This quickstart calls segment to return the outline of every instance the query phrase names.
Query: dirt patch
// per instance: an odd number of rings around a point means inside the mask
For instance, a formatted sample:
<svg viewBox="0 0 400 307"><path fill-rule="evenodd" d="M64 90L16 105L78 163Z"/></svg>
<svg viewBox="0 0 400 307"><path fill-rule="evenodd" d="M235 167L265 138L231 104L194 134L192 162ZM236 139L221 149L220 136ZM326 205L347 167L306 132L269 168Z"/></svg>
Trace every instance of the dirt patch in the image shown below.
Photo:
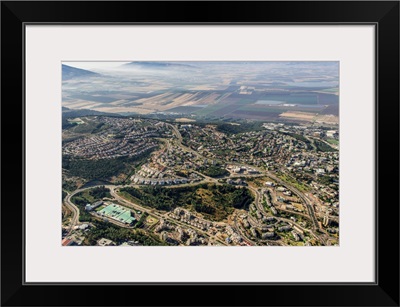
<svg viewBox="0 0 400 307"><path fill-rule="evenodd" d="M178 118L174 121L179 122L184 122L182 123L187 122L194 122L197 120L186 118Z"/></svg>
<svg viewBox="0 0 400 307"><path fill-rule="evenodd" d="M289 112L285 112L279 115L281 117L288 118L292 118L298 120L309 121L313 121L316 116L316 114L315 113L299 112L291 111L287 111Z"/></svg>

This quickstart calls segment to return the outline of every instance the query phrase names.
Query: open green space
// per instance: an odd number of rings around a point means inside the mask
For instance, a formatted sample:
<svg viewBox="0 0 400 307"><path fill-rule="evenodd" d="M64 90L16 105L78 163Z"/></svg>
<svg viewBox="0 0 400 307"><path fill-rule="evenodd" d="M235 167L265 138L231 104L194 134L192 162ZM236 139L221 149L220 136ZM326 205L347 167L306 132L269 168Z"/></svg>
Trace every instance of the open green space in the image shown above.
<svg viewBox="0 0 400 307"><path fill-rule="evenodd" d="M247 209L249 205L254 199L250 191L245 188L238 188L230 185L200 184L195 186L180 187L176 188L152 187L144 187L140 188L128 187L122 188L120 192L122 196L127 193L142 205L161 210L169 211L177 207L184 207L204 214L212 220L219 221L224 219L233 212L234 208L241 209Z"/></svg>
<svg viewBox="0 0 400 307"><path fill-rule="evenodd" d="M232 123L225 123L221 122L217 124L216 130L227 134L235 134L247 132L264 130L262 122L240 122L242 123L235 125L230 124Z"/></svg>
<svg viewBox="0 0 400 307"><path fill-rule="evenodd" d="M329 139L328 137L327 142L334 145L338 145L339 144L339 140L334 139L330 138Z"/></svg>
<svg viewBox="0 0 400 307"><path fill-rule="evenodd" d="M104 129L104 123L97 123L96 121L92 120L86 120L86 122L82 122L71 129L74 133L82 133L80 134L86 133L93 134L98 132L102 130L102 126Z"/></svg>
<svg viewBox="0 0 400 307"><path fill-rule="evenodd" d="M314 140L314 144L316 147L318 151L327 152L332 152L337 151L337 150L331 147L324 142L316 140Z"/></svg>
<svg viewBox="0 0 400 307"><path fill-rule="evenodd" d="M229 175L229 173L226 169L219 166L204 166L199 169L199 173L200 172L205 175L210 177L217 178L227 176Z"/></svg>
<svg viewBox="0 0 400 307"><path fill-rule="evenodd" d="M286 182L292 185L300 191L303 192L307 192L311 189L309 187L304 184L300 181L296 180L293 178L287 175L280 172L279 171L276 175L281 179Z"/></svg>

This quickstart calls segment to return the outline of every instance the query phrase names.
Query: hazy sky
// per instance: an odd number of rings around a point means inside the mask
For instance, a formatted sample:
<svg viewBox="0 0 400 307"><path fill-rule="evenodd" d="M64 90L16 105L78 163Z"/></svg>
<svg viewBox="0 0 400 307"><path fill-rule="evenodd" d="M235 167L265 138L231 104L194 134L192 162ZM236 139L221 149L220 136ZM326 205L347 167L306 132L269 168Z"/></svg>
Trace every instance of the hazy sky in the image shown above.
<svg viewBox="0 0 400 307"><path fill-rule="evenodd" d="M115 68L130 62L116 61L86 61L76 62L64 61L63 64L74 67L84 69L100 69Z"/></svg>

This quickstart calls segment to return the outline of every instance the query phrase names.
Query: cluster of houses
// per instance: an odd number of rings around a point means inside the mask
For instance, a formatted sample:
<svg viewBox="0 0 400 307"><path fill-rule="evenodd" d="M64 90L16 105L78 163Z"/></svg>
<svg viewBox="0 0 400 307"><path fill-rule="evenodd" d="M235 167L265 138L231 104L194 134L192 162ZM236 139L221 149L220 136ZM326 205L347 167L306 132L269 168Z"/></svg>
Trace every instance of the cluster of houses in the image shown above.
<svg viewBox="0 0 400 307"><path fill-rule="evenodd" d="M207 245L208 241L207 239L197 233L194 229L188 228L184 229L179 226L175 226L167 222L163 219L161 219L159 224L154 231L160 233L160 239L173 245L177 245L181 242L187 245Z"/></svg>
<svg viewBox="0 0 400 307"><path fill-rule="evenodd" d="M243 239L241 235L236 232L230 225L226 226L225 231L228 236L227 235L226 242L229 243L233 243L237 245L248 245L246 244L245 244Z"/></svg>
<svg viewBox="0 0 400 307"><path fill-rule="evenodd" d="M94 135L78 139L63 145L63 154L81 158L91 159L95 160L102 159L108 159L122 157L130 157L139 155L158 146L157 142L150 138L140 137L137 141L133 142L126 138L121 139L103 134L101 135Z"/></svg>
<svg viewBox="0 0 400 307"><path fill-rule="evenodd" d="M206 231L211 227L213 226L213 223L209 221L200 218L193 215L190 211L178 207L173 210L173 211L169 213L169 216L175 219L183 222L187 224L200 229L204 231Z"/></svg>
<svg viewBox="0 0 400 307"><path fill-rule="evenodd" d="M102 117L96 117L96 123L100 128L99 132L68 142L63 145L63 154L70 155L82 158L93 159L107 159L127 156L129 157L139 155L147 151L155 148L159 143L154 138L166 136L170 130L163 124L157 126L157 121L148 119L144 120L113 117Z"/></svg>

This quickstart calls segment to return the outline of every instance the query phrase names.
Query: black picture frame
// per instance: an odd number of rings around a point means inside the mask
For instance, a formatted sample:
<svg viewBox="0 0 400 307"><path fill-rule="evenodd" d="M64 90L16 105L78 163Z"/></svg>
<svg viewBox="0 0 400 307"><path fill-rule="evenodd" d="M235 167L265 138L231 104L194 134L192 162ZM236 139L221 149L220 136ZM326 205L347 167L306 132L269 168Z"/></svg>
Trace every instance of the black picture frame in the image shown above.
<svg viewBox="0 0 400 307"><path fill-rule="evenodd" d="M2 1L1 7L1 195L1 306L123 306L127 305L158 306L182 305L289 306L399 306L399 1L350 1L342 2L321 1L193 2L173 2L91 1L85 2L65 1ZM233 284L106 284L45 284L37 285L24 283L23 232L24 218L23 214L25 181L24 176L24 146L25 142L24 119L24 26L30 23L57 24L145 23L186 24L324 24L372 24L376 26L376 129L376 153L376 223L377 227L376 282L371 284L336 283L296 284L277 283ZM187 14L180 14L183 9Z"/></svg>

